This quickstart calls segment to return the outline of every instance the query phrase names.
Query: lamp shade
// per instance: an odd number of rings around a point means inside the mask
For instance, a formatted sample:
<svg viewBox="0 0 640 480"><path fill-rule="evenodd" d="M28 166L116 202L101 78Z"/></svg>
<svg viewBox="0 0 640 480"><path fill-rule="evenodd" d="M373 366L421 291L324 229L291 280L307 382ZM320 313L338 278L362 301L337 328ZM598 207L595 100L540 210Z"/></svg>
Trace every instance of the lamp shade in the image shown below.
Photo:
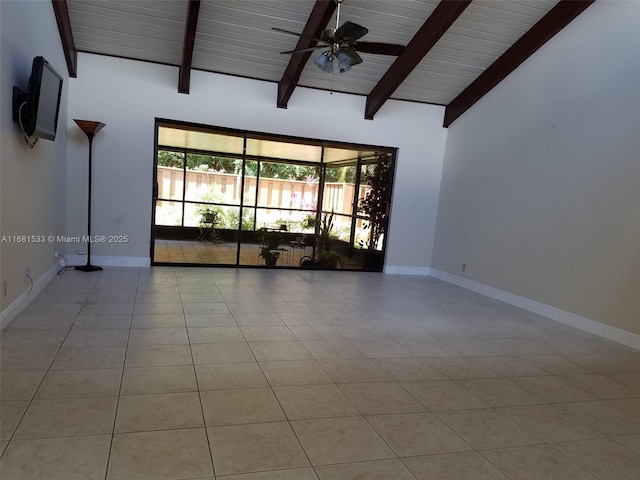
<svg viewBox="0 0 640 480"><path fill-rule="evenodd" d="M90 135L94 135L103 128L105 124L101 122L84 120L74 119L74 121L85 134Z"/></svg>
<svg viewBox="0 0 640 480"><path fill-rule="evenodd" d="M314 63L322 70L327 73L333 73L333 58L331 58L331 51L327 51L317 56L314 60Z"/></svg>

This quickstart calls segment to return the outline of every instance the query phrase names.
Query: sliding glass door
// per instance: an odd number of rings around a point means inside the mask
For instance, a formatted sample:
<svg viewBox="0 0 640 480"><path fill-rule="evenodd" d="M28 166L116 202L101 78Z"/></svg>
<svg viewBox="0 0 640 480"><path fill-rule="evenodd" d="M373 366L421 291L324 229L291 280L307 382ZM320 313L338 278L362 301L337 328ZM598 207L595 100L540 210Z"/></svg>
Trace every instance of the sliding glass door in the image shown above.
<svg viewBox="0 0 640 480"><path fill-rule="evenodd" d="M334 269L381 269L382 265L372 268L363 263L363 258L369 249L375 216L364 208L375 189L372 177L381 158L393 159L393 149L343 145L320 141L295 139L159 121L157 125L157 140L152 258L154 264L179 264L228 265ZM382 232L373 249L383 254L390 201L389 193Z"/></svg>

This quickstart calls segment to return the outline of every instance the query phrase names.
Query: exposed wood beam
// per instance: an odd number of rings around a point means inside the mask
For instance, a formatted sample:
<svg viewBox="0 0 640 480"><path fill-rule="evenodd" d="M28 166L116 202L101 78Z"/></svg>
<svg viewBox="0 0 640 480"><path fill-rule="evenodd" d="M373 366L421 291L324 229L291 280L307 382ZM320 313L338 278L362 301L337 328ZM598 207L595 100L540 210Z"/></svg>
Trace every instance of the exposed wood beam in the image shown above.
<svg viewBox="0 0 640 480"><path fill-rule="evenodd" d="M190 87L190 77L193 53L201 0L189 0L185 29L182 58L179 70L179 81L178 92L188 94Z"/></svg>
<svg viewBox="0 0 640 480"><path fill-rule="evenodd" d="M336 8L336 4L334 0L317 0L306 23L301 36L298 41L295 49L314 47L318 42L312 38L319 38L322 32L326 27ZM307 52L292 55L281 79L278 84L277 108L286 108L289 100L298 83L301 74L312 52Z"/></svg>
<svg viewBox="0 0 640 480"><path fill-rule="evenodd" d="M452 101L448 105L445 110L444 127L447 127L519 66L530 56L594 2L596 0L562 0L532 27Z"/></svg>
<svg viewBox="0 0 640 480"><path fill-rule="evenodd" d="M73 38L67 2L66 0L52 0L52 3L59 32L64 54L66 60L69 76L73 78L77 77L77 52Z"/></svg>
<svg viewBox="0 0 640 480"><path fill-rule="evenodd" d="M412 39L407 46L403 54L398 57L369 94L366 101L365 119L372 120L375 114L419 63L471 2L471 0L442 0Z"/></svg>

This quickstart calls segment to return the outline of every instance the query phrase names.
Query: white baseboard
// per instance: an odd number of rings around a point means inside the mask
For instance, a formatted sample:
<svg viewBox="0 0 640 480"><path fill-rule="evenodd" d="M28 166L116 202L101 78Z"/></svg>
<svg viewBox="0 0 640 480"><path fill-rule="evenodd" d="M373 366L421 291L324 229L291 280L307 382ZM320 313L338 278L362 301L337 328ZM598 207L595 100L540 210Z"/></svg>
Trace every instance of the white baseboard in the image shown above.
<svg viewBox="0 0 640 480"><path fill-rule="evenodd" d="M405 275L426 276L430 276L430 268L426 267L397 266L391 265L385 265L384 270L384 274Z"/></svg>
<svg viewBox="0 0 640 480"><path fill-rule="evenodd" d="M548 305L474 281L434 269L430 269L430 276L475 292L521 308L530 312L538 314L579 329L631 347L640 350L640 335L598 322L588 318Z"/></svg>
<svg viewBox="0 0 640 480"><path fill-rule="evenodd" d="M61 266L56 262L39 278L33 282L33 287L30 293L28 290L23 293L4 310L0 314L0 330L4 330L15 317L30 304L51 280L55 277Z"/></svg>
<svg viewBox="0 0 640 480"><path fill-rule="evenodd" d="M92 255L91 262L93 265L105 267L136 267L143 268L150 267L150 257L128 257L106 256L100 256ZM74 266L85 265L87 261L86 255L67 255L66 258L68 266Z"/></svg>

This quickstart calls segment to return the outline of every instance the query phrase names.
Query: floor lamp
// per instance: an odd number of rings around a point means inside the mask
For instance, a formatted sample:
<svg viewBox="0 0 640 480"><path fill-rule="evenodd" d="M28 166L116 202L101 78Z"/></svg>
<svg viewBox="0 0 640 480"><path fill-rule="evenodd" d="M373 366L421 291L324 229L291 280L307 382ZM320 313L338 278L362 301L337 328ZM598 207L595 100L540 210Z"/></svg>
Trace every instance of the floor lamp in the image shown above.
<svg viewBox="0 0 640 480"><path fill-rule="evenodd" d="M91 199L92 177L92 145L94 136L106 125L100 122L74 119L74 121L87 136L89 141L89 152L88 175L88 235L87 258L87 264L83 266L76 266L75 269L86 272L100 271L103 267L91 265L91 245L92 241L91 236Z"/></svg>

